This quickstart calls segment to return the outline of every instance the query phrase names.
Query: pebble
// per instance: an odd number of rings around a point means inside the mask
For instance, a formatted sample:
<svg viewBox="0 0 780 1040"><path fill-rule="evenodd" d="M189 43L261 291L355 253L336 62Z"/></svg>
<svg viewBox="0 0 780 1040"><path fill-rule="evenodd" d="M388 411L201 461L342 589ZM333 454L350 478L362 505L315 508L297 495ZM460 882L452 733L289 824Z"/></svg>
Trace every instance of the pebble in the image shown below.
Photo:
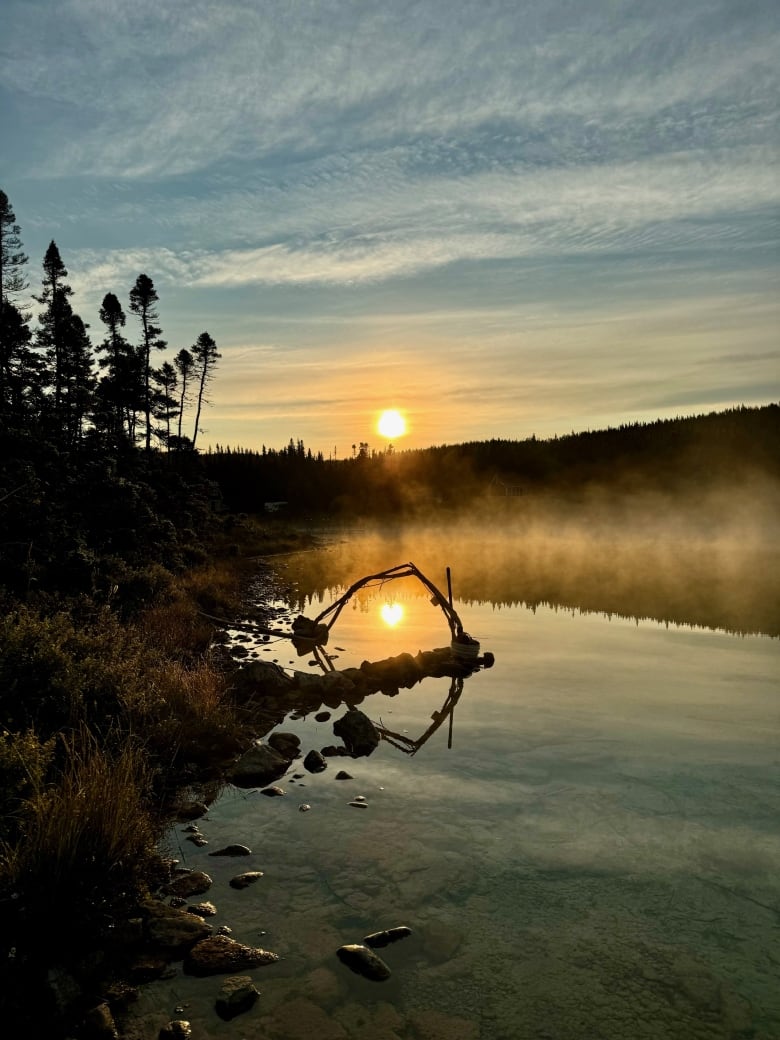
<svg viewBox="0 0 780 1040"><path fill-rule="evenodd" d="M247 846L240 844L231 844L208 854L213 857L219 856L244 856L251 855L251 851Z"/></svg>
<svg viewBox="0 0 780 1040"><path fill-rule="evenodd" d="M304 803L299 806L299 811L302 812L307 812L311 810L311 805L307 803Z"/></svg>
<svg viewBox="0 0 780 1040"><path fill-rule="evenodd" d="M272 797L277 797L282 796L285 794L284 790L277 786L271 786L261 790L260 793L267 796Z"/></svg>
<svg viewBox="0 0 780 1040"><path fill-rule="evenodd" d="M351 774L344 770L340 770L335 777L336 780L349 780L354 779Z"/></svg>
<svg viewBox="0 0 780 1040"><path fill-rule="evenodd" d="M257 881L263 876L263 872L259 871L249 871L232 878L229 883L232 888L240 890L246 888Z"/></svg>
<svg viewBox="0 0 780 1040"><path fill-rule="evenodd" d="M368 808L367 803L364 801L351 800L348 804L351 806L359 808L364 809Z"/></svg>

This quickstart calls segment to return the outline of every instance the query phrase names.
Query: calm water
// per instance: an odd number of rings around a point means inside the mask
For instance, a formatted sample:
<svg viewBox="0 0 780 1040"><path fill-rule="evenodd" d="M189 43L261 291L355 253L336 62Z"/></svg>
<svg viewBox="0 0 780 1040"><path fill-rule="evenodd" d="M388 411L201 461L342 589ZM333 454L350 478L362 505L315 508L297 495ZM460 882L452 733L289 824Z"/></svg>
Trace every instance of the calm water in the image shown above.
<svg viewBox="0 0 780 1040"><path fill-rule="evenodd" d="M178 827L172 850L215 879L208 896L238 940L279 952L280 963L250 972L262 994L254 1010L226 1024L212 1007L222 979L176 978L147 986L134 1016L131 1035L153 1038L170 1018L189 1018L194 1036L279 1040L559 1040L780 1037L780 708L780 641L764 633L777 623L775 589L752 549L726 559L724 546L678 546L674 558L653 547L564 542L519 551L517 539L427 531L427 535L350 534L323 551L272 561L281 578L291 584L290 609L314 617L360 576L411 560L442 589L447 565L452 567L455 604L467 630L496 656L495 667L467 678L452 715L420 743L446 701L451 680L428 679L395 697L372 695L359 706L391 736L368 759L332 759L325 773L282 780L284 799L228 788L201 824L211 846L191 849ZM448 644L447 622L420 587L405 581L363 591L339 616L328 647L337 668ZM414 935L380 952L394 973L385 984L362 980L338 962L335 951L370 931L408 924ZM339 706L327 723L293 716L277 727L300 735L303 752L335 742L331 722L344 712ZM297 658L286 640L259 645L254 652L285 667L311 671L308 657ZM209 859L208 852L228 842L244 842L254 851L246 860ZM241 893L228 888L228 878L246 868L266 871L260 883ZM366 796L365 811L347 805L356 793ZM335 781L335 772L345 765L355 780Z"/></svg>

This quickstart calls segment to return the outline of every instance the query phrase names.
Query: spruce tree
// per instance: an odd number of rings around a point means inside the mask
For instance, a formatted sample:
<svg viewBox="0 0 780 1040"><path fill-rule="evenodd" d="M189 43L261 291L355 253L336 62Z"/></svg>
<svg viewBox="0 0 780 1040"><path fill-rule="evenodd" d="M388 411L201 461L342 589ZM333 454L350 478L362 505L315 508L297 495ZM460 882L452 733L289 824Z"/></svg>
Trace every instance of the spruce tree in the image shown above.
<svg viewBox="0 0 780 1040"><path fill-rule="evenodd" d="M143 391L143 410L145 417L145 447L148 452L151 447L152 423L152 369L151 359L152 351L165 349L166 343L160 338L162 329L155 324L159 319L155 305L159 298L151 278L145 274L139 274L133 287L130 292L130 309L140 318L142 330L139 352Z"/></svg>
<svg viewBox="0 0 780 1040"><path fill-rule="evenodd" d="M24 291L28 286L22 270L28 259L23 251L20 235L20 229L6 193L0 189L0 310L9 297Z"/></svg>
<svg viewBox="0 0 780 1040"><path fill-rule="evenodd" d="M191 349L195 368L195 379L198 385L197 407L192 442L193 449L195 448L199 427L202 405L206 400L205 395L206 389L213 375L213 370L221 356L218 352L216 344L208 332L202 332Z"/></svg>

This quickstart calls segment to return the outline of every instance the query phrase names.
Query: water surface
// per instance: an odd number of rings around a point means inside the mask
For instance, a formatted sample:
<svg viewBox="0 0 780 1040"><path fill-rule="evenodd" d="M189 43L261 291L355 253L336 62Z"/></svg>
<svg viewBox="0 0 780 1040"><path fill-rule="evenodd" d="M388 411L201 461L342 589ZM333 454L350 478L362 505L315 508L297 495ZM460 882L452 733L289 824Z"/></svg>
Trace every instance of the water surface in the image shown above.
<svg viewBox="0 0 780 1040"><path fill-rule="evenodd" d="M254 1010L227 1024L212 1009L221 980L177 977L147 986L134 1017L135 1035L152 1037L169 1018L190 1018L194 1036L284 1040L373 1037L377 1040L548 1040L780 1037L780 832L780 764L778 693L780 645L775 637L741 632L770 630L774 615L765 584L753 598L735 567L755 568L754 557L701 581L706 546L683 567L680 558L629 575L625 566L637 547L612 546L620 568L611 584L606 545L583 562L582 546L548 545L545 558L518 549L518 541L480 534L459 541L444 529L434 537L365 533L337 539L326 551L273 561L288 586L291 612L315 617L361 575L411 560L444 589L446 565L452 566L454 601L467 630L496 656L495 666L467 678L453 712L422 742L451 693L450 679L429 679L392 697L376 693L359 705L389 736L368 759L331 759L325 773L281 780L283 799L228 788L201 824L211 846L191 850L178 827L173 851L215 879L209 895L237 939L279 952L280 963L251 972L262 995ZM408 581L362 591L340 615L327 648L337 668L447 644L450 636L443 616L420 587ZM337 947L398 923L411 926L414 935L381 952L394 974L383 984L360 979L336 960ZM321 706L333 715L326 723L293 714L279 728L299 734L303 752L337 742L330 727L346 708ZM253 653L290 669L313 670L284 640L258 644ZM229 889L228 878L243 869L262 869L265 878L243 893ZM248 844L253 856L236 862L207 856L228 841ZM347 804L358 793L367 799L365 811ZM355 779L334 780L343 766Z"/></svg>

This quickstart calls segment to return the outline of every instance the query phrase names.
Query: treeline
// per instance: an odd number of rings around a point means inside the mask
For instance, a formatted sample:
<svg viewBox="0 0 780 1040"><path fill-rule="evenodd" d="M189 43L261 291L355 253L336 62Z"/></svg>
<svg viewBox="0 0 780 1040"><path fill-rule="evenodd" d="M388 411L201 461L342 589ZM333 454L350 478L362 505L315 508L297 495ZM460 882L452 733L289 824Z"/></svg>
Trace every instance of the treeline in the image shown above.
<svg viewBox="0 0 780 1040"><path fill-rule="evenodd" d="M746 480L751 475L780 482L780 405L774 403L760 407L741 407L706 415L635 424L541 440L534 437L521 441L498 439L406 451L375 452L365 445L349 459L333 460L307 450L300 440L278 451L220 448L203 456L205 471L219 485L229 507L244 512L259 512L267 502L287 502L289 509L312 513L390 516L416 515L433 509L455 509L501 498L514 499L542 495L577 499L594 492L618 496L653 491L671 496L695 496L697 492Z"/></svg>
<svg viewBox="0 0 780 1040"><path fill-rule="evenodd" d="M73 309L68 273L56 243L52 240L43 259L41 289L33 298L40 308L35 328L31 326L32 316L19 301L29 286L27 271L28 258L23 250L19 226L6 193L0 190L0 428L33 432L67 451L78 451L88 442L115 451L141 444L147 450L159 445L168 451L196 447L202 407L220 355L209 332L202 332L190 348L181 348L171 360L154 363L167 346L159 324L158 295L151 277L141 272L128 292L128 309L137 322L135 340L126 337L127 314L115 292L105 292L98 315L104 329L99 343L93 343L87 322ZM182 429L187 407L195 411L191 426Z"/></svg>
<svg viewBox="0 0 780 1040"><path fill-rule="evenodd" d="M127 313L114 292L105 292L99 312L103 338L94 343L85 320L75 311L68 273L55 241L51 241L43 260L36 320L21 302L29 287L28 264L16 218L6 194L0 190L0 600L42 603L46 596L94 596L126 609L151 598L162 579L155 566L175 573L202 555L219 492L204 476L195 450L201 413L220 356L213 338L205 331L170 360L157 361L166 348L159 317L158 295L151 277L141 272L129 290ZM128 316L134 319L135 335L128 333Z"/></svg>

